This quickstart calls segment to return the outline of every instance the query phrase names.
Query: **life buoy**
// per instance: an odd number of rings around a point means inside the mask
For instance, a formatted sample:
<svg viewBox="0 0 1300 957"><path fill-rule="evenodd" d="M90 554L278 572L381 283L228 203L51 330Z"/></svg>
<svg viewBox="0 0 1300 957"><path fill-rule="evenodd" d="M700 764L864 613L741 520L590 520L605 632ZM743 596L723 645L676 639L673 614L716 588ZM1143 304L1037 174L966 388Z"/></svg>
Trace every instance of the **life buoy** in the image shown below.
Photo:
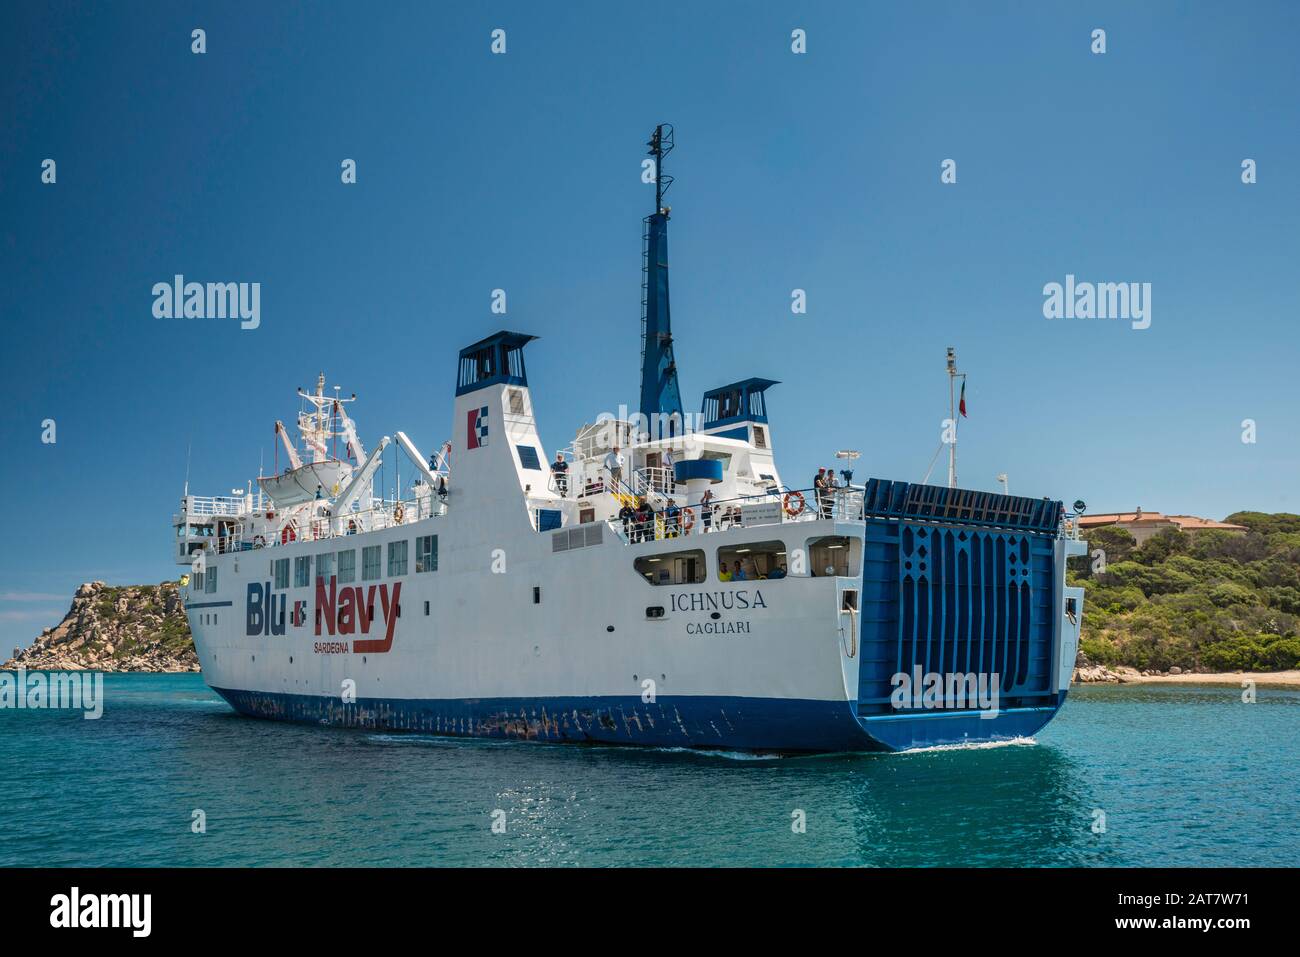
<svg viewBox="0 0 1300 957"><path fill-rule="evenodd" d="M682 509L680 520L681 526L684 533L688 533L695 523L695 517L693 509L688 506Z"/></svg>
<svg viewBox="0 0 1300 957"><path fill-rule="evenodd" d="M402 524L404 516L404 509L402 504L398 503L394 509L393 516L396 524Z"/></svg>
<svg viewBox="0 0 1300 957"><path fill-rule="evenodd" d="M266 547L266 541L265 537L259 534L254 537L253 544L255 548L259 548Z"/></svg>
<svg viewBox="0 0 1300 957"><path fill-rule="evenodd" d="M792 491L785 494L783 501L783 507L786 514L792 517L797 516L803 512L806 505L804 497L800 491Z"/></svg>
<svg viewBox="0 0 1300 957"><path fill-rule="evenodd" d="M292 524L286 524L282 530L281 535L281 543L284 544L296 540L296 532Z"/></svg>

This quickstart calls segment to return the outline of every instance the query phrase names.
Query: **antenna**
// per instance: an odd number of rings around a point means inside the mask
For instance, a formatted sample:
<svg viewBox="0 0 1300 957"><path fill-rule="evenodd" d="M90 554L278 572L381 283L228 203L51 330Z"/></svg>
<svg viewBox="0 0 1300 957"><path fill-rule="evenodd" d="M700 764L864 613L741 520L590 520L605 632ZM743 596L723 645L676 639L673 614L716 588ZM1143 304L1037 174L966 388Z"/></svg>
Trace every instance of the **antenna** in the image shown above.
<svg viewBox="0 0 1300 957"><path fill-rule="evenodd" d="M650 149L647 153L655 158L656 196L655 212L667 214L662 199L674 180L663 172L663 160L674 147L673 128L671 124L658 124L648 144Z"/></svg>

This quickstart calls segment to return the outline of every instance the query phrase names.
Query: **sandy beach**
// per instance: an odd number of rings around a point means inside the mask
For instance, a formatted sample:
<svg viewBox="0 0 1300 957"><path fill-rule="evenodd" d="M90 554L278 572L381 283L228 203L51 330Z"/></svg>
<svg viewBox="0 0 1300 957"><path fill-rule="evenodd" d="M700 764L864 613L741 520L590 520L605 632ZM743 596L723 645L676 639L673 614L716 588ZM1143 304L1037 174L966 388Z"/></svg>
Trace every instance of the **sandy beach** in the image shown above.
<svg viewBox="0 0 1300 957"><path fill-rule="evenodd" d="M1183 673L1176 675L1144 675L1135 669L1124 667L1107 669L1121 683L1144 684L1228 685L1240 688L1243 681L1250 680L1260 687L1300 688L1300 670L1291 670L1272 672ZM1081 683L1094 683L1115 682L1115 678L1095 679L1085 680ZM1076 682L1080 678L1076 672Z"/></svg>

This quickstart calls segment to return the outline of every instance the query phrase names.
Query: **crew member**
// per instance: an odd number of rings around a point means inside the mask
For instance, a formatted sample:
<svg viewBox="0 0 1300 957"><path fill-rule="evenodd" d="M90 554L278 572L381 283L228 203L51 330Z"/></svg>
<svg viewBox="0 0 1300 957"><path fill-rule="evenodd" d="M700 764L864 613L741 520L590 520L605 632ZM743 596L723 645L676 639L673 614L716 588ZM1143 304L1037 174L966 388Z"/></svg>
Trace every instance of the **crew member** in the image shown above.
<svg viewBox="0 0 1300 957"><path fill-rule="evenodd" d="M556 486L558 492L562 498L567 496L567 478L568 464L564 462L562 452L557 451L555 462L551 464L551 470Z"/></svg>

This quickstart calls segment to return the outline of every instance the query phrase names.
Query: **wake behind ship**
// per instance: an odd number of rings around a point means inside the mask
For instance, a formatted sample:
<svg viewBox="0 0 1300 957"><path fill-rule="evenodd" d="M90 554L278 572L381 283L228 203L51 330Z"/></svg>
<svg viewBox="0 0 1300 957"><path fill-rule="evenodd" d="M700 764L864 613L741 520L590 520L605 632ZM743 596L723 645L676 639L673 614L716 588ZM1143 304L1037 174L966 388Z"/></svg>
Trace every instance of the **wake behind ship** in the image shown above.
<svg viewBox="0 0 1300 957"><path fill-rule="evenodd" d="M276 422L289 465L230 497L185 496L174 520L177 563L192 566L182 593L205 680L240 713L258 717L461 736L785 752L888 750L1021 738L1040 730L1064 704L1078 643L1084 593L1065 583L1066 558L1086 550L1061 502L878 479L811 489L786 484L777 469L768 415L769 378L749 378L705 391L697 424L683 412L669 314L664 157L672 147L671 127L661 126L649 142L657 176L655 210L644 222L641 411L625 418L602 416L579 429L554 469L539 437L523 355L533 336L505 330L459 350L451 440L428 458L400 431L366 452L345 399L320 377L314 392L299 392L298 441ZM410 482L387 490L376 481L386 457Z"/></svg>

